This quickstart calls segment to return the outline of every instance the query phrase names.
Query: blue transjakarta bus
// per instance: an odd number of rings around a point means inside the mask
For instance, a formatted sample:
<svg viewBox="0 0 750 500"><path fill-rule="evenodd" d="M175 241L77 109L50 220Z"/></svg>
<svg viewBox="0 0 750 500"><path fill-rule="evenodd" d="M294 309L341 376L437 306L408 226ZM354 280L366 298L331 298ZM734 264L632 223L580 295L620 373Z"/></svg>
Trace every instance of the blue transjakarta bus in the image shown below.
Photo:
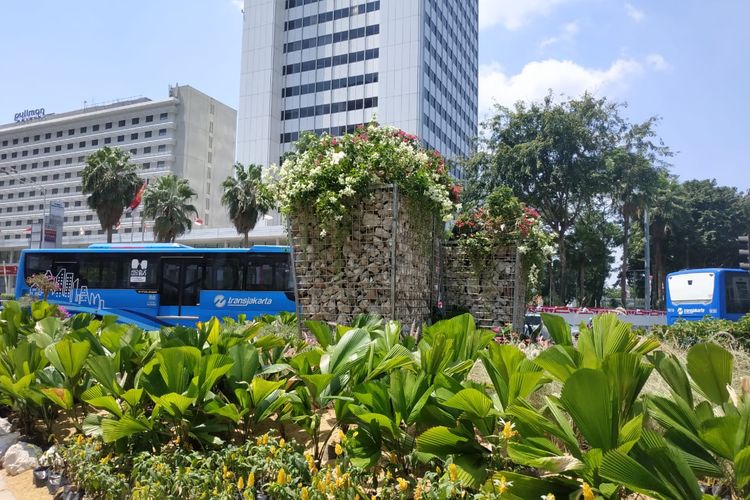
<svg viewBox="0 0 750 500"><path fill-rule="evenodd" d="M689 320L700 320L707 316L736 321L746 314L750 313L750 273L741 269L729 269L713 268L684 270L668 274L666 286L667 308L667 323L671 325L680 319Z"/></svg>
<svg viewBox="0 0 750 500"><path fill-rule="evenodd" d="M57 282L59 290L49 295L48 300L64 307L71 313L86 312L99 316L116 315L123 321L148 329L157 329L162 326L185 325L191 326L214 317L236 317L241 313L251 318L261 315L295 311L292 274L289 248L281 246L255 246L249 249L194 248L178 244L94 244L85 249L29 249L22 252L19 264L16 297L41 295L39 291L28 287L25 279L41 272Z"/></svg>

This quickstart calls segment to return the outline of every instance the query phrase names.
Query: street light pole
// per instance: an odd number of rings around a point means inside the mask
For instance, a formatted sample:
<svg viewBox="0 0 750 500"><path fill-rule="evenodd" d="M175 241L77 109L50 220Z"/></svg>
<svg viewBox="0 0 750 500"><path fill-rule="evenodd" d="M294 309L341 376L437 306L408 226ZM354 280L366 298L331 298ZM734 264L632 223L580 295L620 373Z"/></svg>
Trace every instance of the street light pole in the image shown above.
<svg viewBox="0 0 750 500"><path fill-rule="evenodd" d="M45 237L46 210L46 201L47 187L42 188L43 198L43 208L42 215L41 230L39 246L40 249L43 248L43 244Z"/></svg>
<svg viewBox="0 0 750 500"><path fill-rule="evenodd" d="M645 269L645 309L651 309L651 266L650 243L650 224L648 207L646 206L644 210L644 227L645 247L644 251Z"/></svg>

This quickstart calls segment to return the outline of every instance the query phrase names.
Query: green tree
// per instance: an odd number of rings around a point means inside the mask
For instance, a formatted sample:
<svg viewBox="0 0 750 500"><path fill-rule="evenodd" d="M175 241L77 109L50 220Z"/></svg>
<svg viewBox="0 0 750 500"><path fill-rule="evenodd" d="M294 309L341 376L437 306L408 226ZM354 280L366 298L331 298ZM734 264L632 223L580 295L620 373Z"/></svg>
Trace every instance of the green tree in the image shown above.
<svg viewBox="0 0 750 500"><path fill-rule="evenodd" d="M564 301L567 297L566 273L567 269L566 234L573 228L580 217L608 192L610 184L606 158L617 145L626 126L619 114L619 104L585 94L580 98L557 103L551 94L540 102L528 104L520 102L512 109L496 105L495 115L484 125L487 133L483 144L485 151L467 163L467 196L469 201L483 199L502 183L510 186L519 198L537 210L556 235L560 264L560 298Z"/></svg>
<svg viewBox="0 0 750 500"><path fill-rule="evenodd" d="M734 187L720 186L713 180L690 180L681 184L680 189L684 203L679 225L673 229L669 243L669 269L713 267L737 267L739 259L737 237L750 232L750 221L746 216L747 196Z"/></svg>
<svg viewBox="0 0 750 500"><path fill-rule="evenodd" d="M683 191L676 177L665 174L662 174L659 179L655 195L650 202L650 223L651 244L653 251L653 261L654 303L659 307L664 307L665 295L665 286L667 270L667 244L675 228L683 222L686 202Z"/></svg>
<svg viewBox="0 0 750 500"><path fill-rule="evenodd" d="M149 186L144 196L144 204L143 213L145 217L154 219L154 231L155 239L160 242L174 242L177 237L192 229L192 217L197 215L197 210L190 202L192 198L196 196L196 192L192 189L186 179L180 179L171 173L156 179L155 183Z"/></svg>
<svg viewBox="0 0 750 500"><path fill-rule="evenodd" d="M627 297L627 282L631 220L642 213L645 208L652 203L658 189L660 176L666 171L665 157L671 156L671 153L656 136L654 129L657 119L652 117L643 123L627 127L622 137L622 143L608 155L607 162L610 169L610 197L614 209L622 219L622 263L620 277L621 300L624 305Z"/></svg>
<svg viewBox="0 0 750 500"><path fill-rule="evenodd" d="M267 186L261 181L262 167L252 164L245 166L238 162L234 166L234 176L227 177L222 184L223 192L221 202L228 209L229 215L238 233L243 235L243 246L248 247L248 233L254 228L259 217L267 213L273 205L273 201Z"/></svg>
<svg viewBox="0 0 750 500"><path fill-rule="evenodd" d="M102 228L107 234L107 242L111 243L113 228L119 221L125 208L130 204L141 181L138 175L138 167L129 161L130 156L119 148L104 147L87 157L86 164L82 172L82 192L87 195L87 205L96 212Z"/></svg>
<svg viewBox="0 0 750 500"><path fill-rule="evenodd" d="M579 305L601 307L605 283L614 262L613 250L621 236L621 231L617 224L609 220L604 212L597 210L588 210L579 220L571 233L566 237L568 253L567 259L571 270L569 277L576 280L576 298Z"/></svg>

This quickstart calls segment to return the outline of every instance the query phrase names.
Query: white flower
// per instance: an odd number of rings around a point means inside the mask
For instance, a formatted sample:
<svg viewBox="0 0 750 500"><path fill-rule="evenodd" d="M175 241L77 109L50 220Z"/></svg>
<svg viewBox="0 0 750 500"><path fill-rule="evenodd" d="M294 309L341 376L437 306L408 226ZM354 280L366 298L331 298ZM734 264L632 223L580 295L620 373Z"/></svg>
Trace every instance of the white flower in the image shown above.
<svg viewBox="0 0 750 500"><path fill-rule="evenodd" d="M346 157L346 153L342 151L338 151L340 152L334 152L331 156L331 165L335 165L339 164L341 160L342 160Z"/></svg>

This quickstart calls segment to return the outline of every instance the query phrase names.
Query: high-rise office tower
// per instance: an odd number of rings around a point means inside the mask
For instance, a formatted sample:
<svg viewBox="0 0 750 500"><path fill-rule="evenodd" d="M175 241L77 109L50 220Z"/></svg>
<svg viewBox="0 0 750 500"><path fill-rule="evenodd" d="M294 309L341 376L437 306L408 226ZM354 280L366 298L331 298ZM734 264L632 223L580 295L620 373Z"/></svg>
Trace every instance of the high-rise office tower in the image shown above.
<svg viewBox="0 0 750 500"><path fill-rule="evenodd" d="M238 137L238 160L244 163L274 164L292 147L301 132L342 134L374 119L381 123L395 126L418 136L429 146L437 149L449 158L468 155L477 132L478 68L478 0L245 0Z"/></svg>

